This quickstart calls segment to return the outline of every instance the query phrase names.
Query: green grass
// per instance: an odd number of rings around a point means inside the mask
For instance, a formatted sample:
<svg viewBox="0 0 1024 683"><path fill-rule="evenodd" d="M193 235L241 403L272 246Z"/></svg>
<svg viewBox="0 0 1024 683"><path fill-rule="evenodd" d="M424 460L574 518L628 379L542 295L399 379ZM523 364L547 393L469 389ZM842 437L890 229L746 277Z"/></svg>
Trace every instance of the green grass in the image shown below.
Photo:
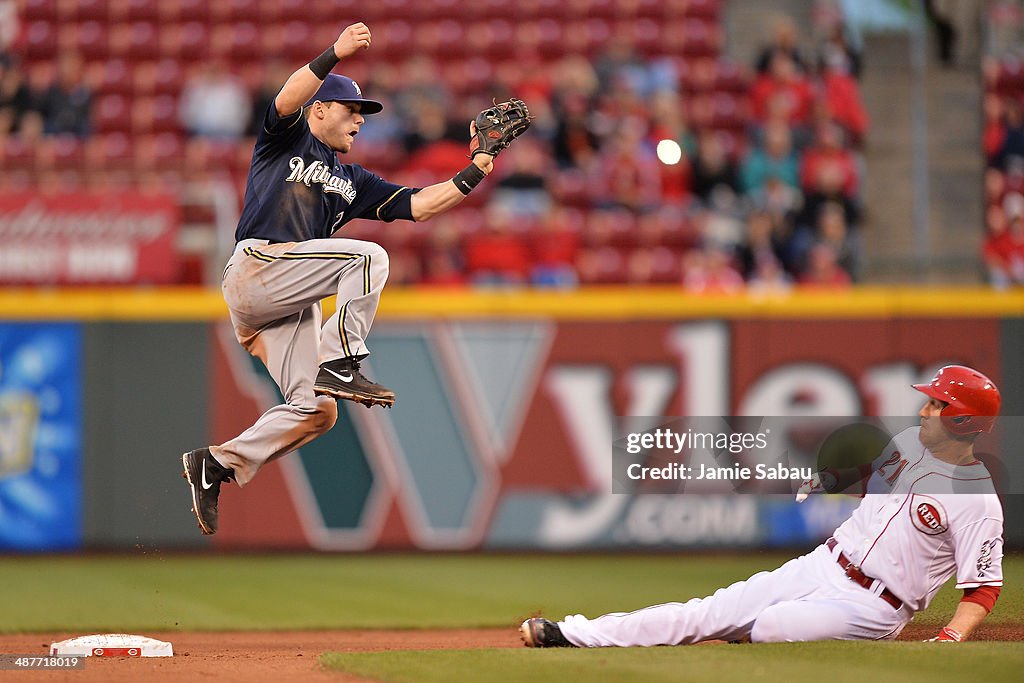
<svg viewBox="0 0 1024 683"><path fill-rule="evenodd" d="M336 629L359 628L512 627L535 612L557 617L576 612L591 615L709 594L717 588L761 570L777 567L787 556L766 554L737 556L677 555L378 555L169 555L152 552L138 555L0 557L0 632L67 631ZM1024 621L1024 556L1012 556L1003 561L1007 583L991 622ZM916 623L941 624L947 619L960 595L949 584Z"/></svg>
<svg viewBox="0 0 1024 683"><path fill-rule="evenodd" d="M824 642L795 644L582 650L448 650L359 653L332 653L319 658L325 666L390 683L448 683L452 681L499 681L506 683L569 680L591 683L649 683L691 681L826 681L830 683L896 681L903 683L935 683L939 681L1018 681L1024 664L1024 648L1014 643L967 643L955 646L923 643Z"/></svg>

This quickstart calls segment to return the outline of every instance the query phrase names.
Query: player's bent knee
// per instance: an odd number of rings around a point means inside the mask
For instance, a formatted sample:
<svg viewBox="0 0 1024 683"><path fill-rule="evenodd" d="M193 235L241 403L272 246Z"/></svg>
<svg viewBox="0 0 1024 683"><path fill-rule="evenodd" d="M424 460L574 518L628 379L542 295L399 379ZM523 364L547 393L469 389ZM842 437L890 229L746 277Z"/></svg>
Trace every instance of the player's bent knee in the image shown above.
<svg viewBox="0 0 1024 683"><path fill-rule="evenodd" d="M310 415L311 428L315 433L320 434L327 432L336 424L339 415L336 401L332 398L320 396L317 400L315 411Z"/></svg>
<svg viewBox="0 0 1024 683"><path fill-rule="evenodd" d="M788 642L792 640L789 630L784 622L783 611L775 606L767 608L759 614L753 625L750 636L753 643Z"/></svg>

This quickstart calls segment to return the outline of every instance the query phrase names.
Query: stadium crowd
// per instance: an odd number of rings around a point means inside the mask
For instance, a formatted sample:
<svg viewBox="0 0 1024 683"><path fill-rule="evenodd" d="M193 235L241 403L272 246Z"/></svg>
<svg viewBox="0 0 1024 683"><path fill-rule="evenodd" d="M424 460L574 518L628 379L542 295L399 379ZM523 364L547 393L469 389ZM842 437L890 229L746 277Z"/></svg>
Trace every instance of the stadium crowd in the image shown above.
<svg viewBox="0 0 1024 683"><path fill-rule="evenodd" d="M372 51L337 68L358 81L369 96L385 101L385 112L368 120L350 157L395 182L419 186L464 166L469 119L494 98L521 97L538 116L531 131L501 156L495 173L462 207L426 225L355 221L345 235L380 242L392 256L392 281L406 284L564 287L608 283L677 284L694 292L728 292L743 288L846 287L860 276L859 230L864 169L860 151L870 131L858 84L862 57L847 35L836 2L818 2L811 35L801 36L793 19L779 15L753 64L739 65L722 56L721 0L522 0L489 0L470 12L453 0L389 0L359 13L375 33ZM0 0L0 51L0 176L8 188L67 188L182 194L218 175L242 192L255 125L294 65L315 56L334 28L355 10L344 3L314 10L291 0L233 0L213 4L189 0ZM1001 188L1011 187L1013 149L1022 141L1020 106L1006 108L1004 128L986 135ZM182 273L182 281L198 278L196 269ZM1006 233L1021 229L1006 218Z"/></svg>

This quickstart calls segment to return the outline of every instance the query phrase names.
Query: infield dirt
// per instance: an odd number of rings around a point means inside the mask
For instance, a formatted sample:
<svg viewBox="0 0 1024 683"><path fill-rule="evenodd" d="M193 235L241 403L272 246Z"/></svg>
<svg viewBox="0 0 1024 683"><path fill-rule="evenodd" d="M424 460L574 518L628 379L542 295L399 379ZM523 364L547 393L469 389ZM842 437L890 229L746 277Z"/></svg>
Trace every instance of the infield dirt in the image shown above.
<svg viewBox="0 0 1024 683"><path fill-rule="evenodd" d="M299 681L344 681L352 683L373 680L322 669L317 658L325 652L364 652L398 650L499 648L523 647L515 628L498 629L372 630L251 632L179 632L142 634L173 642L175 656L171 658L128 659L124 658L90 658L84 671L26 672L11 674L12 678L50 681L65 680L80 682L187 681L216 677L218 681L258 682ZM82 634L66 633L38 633L0 636L0 653L47 655L49 643ZM994 624L980 628L974 640L1024 641L1024 624ZM910 624L901 635L900 640L922 640L933 635L935 627Z"/></svg>

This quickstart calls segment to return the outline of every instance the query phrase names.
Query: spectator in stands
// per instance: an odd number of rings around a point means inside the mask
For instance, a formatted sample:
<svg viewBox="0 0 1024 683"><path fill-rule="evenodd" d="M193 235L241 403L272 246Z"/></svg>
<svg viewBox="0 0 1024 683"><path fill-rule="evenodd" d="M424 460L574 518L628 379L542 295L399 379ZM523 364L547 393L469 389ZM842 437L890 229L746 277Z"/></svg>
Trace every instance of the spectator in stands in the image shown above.
<svg viewBox="0 0 1024 683"><path fill-rule="evenodd" d="M467 236L464 241L464 259L470 281L475 285L486 286L498 286L521 285L526 282L530 267L530 256L528 248L522 235L516 232L517 223L514 217L496 208L489 208L484 225L478 230Z"/></svg>
<svg viewBox="0 0 1024 683"><path fill-rule="evenodd" d="M507 158L500 172L500 176L495 184L489 200L491 204L499 206L502 210L520 218L537 220L549 213L551 206L551 196L546 185L549 174L550 159L535 139L531 138L508 149L504 154Z"/></svg>
<svg viewBox="0 0 1024 683"><path fill-rule="evenodd" d="M764 134L763 144L751 147L741 167L742 186L745 193L751 194L761 191L768 179L772 177L794 188L799 188L799 158L793 147L792 136L789 126L781 121L773 121L766 126Z"/></svg>
<svg viewBox="0 0 1024 683"><path fill-rule="evenodd" d="M449 104L438 102L431 98L422 98L410 103L415 109L412 115L410 124L402 138L402 145L407 155L413 155L433 145L446 141L461 144L465 136L464 125L456 125L449 115L450 108Z"/></svg>
<svg viewBox="0 0 1024 683"><path fill-rule="evenodd" d="M728 155L720 137L716 131L708 129L699 134L696 155L691 161L693 194L706 206L727 210L736 207L739 191L739 179L736 165Z"/></svg>
<svg viewBox="0 0 1024 683"><path fill-rule="evenodd" d="M987 232L982 251L989 283L996 288L1003 289L1013 285L1024 285L1024 217L1018 214L1009 219L1003 209L998 204L989 207L986 213Z"/></svg>
<svg viewBox="0 0 1024 683"><path fill-rule="evenodd" d="M251 102L249 94L241 81L229 71L221 60L215 59L202 63L196 73L186 81L180 96L179 109L179 121L191 136L228 140L236 140L244 134L251 118Z"/></svg>
<svg viewBox="0 0 1024 683"><path fill-rule="evenodd" d="M21 30L21 25L19 17L18 3L14 0L0 0L0 59L5 58L11 49L19 35Z"/></svg>
<svg viewBox="0 0 1024 683"><path fill-rule="evenodd" d="M1005 130L1003 118L1003 109L1002 98L994 92L987 92L983 98L983 130L982 141L985 158L990 167L994 165L996 155L1002 147L1005 139Z"/></svg>
<svg viewBox="0 0 1024 683"><path fill-rule="evenodd" d="M653 90L649 72L651 66L636 53L631 36L625 31L618 31L608 41L594 63L594 68L602 91L607 92L616 87L627 87L643 98Z"/></svg>
<svg viewBox="0 0 1024 683"><path fill-rule="evenodd" d="M591 197L594 206L599 208L622 207L637 213L652 210L660 203L660 174L659 163L653 151L644 142L645 128L632 119L620 125L617 135L613 136L600 151L592 170Z"/></svg>
<svg viewBox="0 0 1024 683"><path fill-rule="evenodd" d="M799 284L806 287L827 288L848 288L852 282L849 274L838 264L836 252L829 244L819 243L812 247L808 255L807 266L799 279Z"/></svg>
<svg viewBox="0 0 1024 683"><path fill-rule="evenodd" d="M18 132L22 118L32 105L32 101L29 89L20 70L11 57L3 56L0 60L0 135Z"/></svg>
<svg viewBox="0 0 1024 683"><path fill-rule="evenodd" d="M714 248L710 249L693 249L683 255L683 288L690 293L713 294L733 293L744 289L744 281L742 276L731 263L729 253L721 249Z"/></svg>
<svg viewBox="0 0 1024 683"><path fill-rule="evenodd" d="M784 258L784 235L777 231L771 216L767 213L753 210L746 218L744 239L737 250L737 261L742 274L749 282L760 274L763 278L768 272L765 262L770 262L781 271Z"/></svg>
<svg viewBox="0 0 1024 683"><path fill-rule="evenodd" d="M955 50L958 37L957 29L949 17L948 9L941 1L931 0L924 0L924 7L926 18L935 30L937 56L944 67L950 67L954 64Z"/></svg>
<svg viewBox="0 0 1024 683"><path fill-rule="evenodd" d="M533 286L549 288L572 288L578 286L579 280L575 267L581 247L581 237L579 231L571 226L563 210L554 209L540 223L538 229L530 233L528 239L532 254L532 263L528 280Z"/></svg>
<svg viewBox="0 0 1024 683"><path fill-rule="evenodd" d="M771 71L774 58L780 54L786 56L799 71L806 72L806 65L802 58L798 40L798 30L795 22L791 16L779 14L774 17L771 22L771 28L772 36L769 42L760 49L755 60L755 70L759 76L766 75Z"/></svg>
<svg viewBox="0 0 1024 683"><path fill-rule="evenodd" d="M799 69L792 57L784 52L778 52L773 55L768 72L757 77L751 89L751 104L753 117L756 125L763 127L771 120L782 120L791 127L805 128L809 125L814 103L814 93L807 76Z"/></svg>
<svg viewBox="0 0 1024 683"><path fill-rule="evenodd" d="M56 64L56 71L53 81L42 94L39 103L39 108L44 120L46 134L71 135L82 138L89 134L91 125L92 90L84 80L84 64L82 58L76 52L61 52Z"/></svg>
<svg viewBox="0 0 1024 683"><path fill-rule="evenodd" d="M850 230L847 224L845 212L841 204L830 202L823 205L819 211L817 224L815 232L817 242L828 245L835 255L837 265L847 272L853 280L858 279L859 274L860 256L859 233Z"/></svg>
<svg viewBox="0 0 1024 683"><path fill-rule="evenodd" d="M553 153L560 167L586 169L590 167L600 146L600 142L594 126L594 113L589 100L581 93L567 93L559 99L556 110L557 124L553 141Z"/></svg>
<svg viewBox="0 0 1024 683"><path fill-rule="evenodd" d="M557 66L551 94L551 109L556 122L552 141L553 155L561 168L587 168L593 159L600 142L595 127L593 102L598 92L598 78L591 63L581 56L570 56L561 60Z"/></svg>
<svg viewBox="0 0 1024 683"><path fill-rule="evenodd" d="M858 83L848 71L846 62L836 55L831 55L831 61L824 59L819 63L819 109L818 120L824 119L833 121L842 127L846 133L846 138L854 148L861 148L865 141L869 124L868 114L863 104Z"/></svg>
<svg viewBox="0 0 1024 683"><path fill-rule="evenodd" d="M1008 96L1004 101L1003 132L1002 141L992 159L992 165L1005 172L1024 166L1024 109L1020 100Z"/></svg>
<svg viewBox="0 0 1024 683"><path fill-rule="evenodd" d="M850 150L845 147L843 130L836 123L827 122L818 124L814 144L804 150L802 155L800 177L801 186L806 195L825 192L830 194L837 186L845 197L853 199L859 196L859 175L856 160Z"/></svg>
<svg viewBox="0 0 1024 683"><path fill-rule="evenodd" d="M275 58L267 62L262 81L252 97L252 104L250 117L245 133L250 136L257 136L266 112L270 104L274 100L282 85L292 72L285 61Z"/></svg>
<svg viewBox="0 0 1024 683"><path fill-rule="evenodd" d="M862 68L862 57L860 49L854 44L853 38L848 27L839 14L827 22L823 29L824 35L818 46L817 50L819 63L826 63L835 65L855 79L860 80Z"/></svg>

